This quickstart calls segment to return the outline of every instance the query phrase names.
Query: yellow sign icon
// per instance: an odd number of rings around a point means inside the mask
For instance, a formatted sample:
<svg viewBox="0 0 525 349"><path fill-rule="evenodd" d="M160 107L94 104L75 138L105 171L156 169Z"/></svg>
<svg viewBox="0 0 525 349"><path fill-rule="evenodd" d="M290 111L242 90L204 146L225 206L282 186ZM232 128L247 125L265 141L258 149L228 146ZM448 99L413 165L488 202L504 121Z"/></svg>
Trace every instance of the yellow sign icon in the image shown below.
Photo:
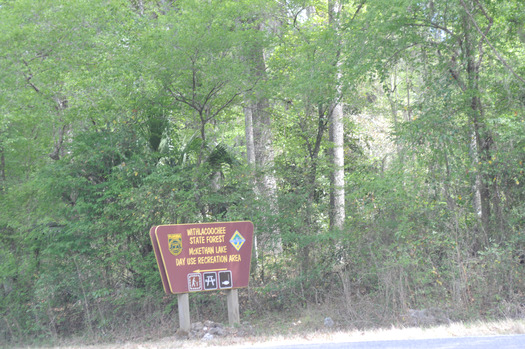
<svg viewBox="0 0 525 349"><path fill-rule="evenodd" d="M239 232L237 229L229 241L236 250L239 251L243 245L246 240L245 239Z"/></svg>
<svg viewBox="0 0 525 349"><path fill-rule="evenodd" d="M183 248L182 243L182 234L168 234L168 244L169 250L172 255L177 256L181 253Z"/></svg>

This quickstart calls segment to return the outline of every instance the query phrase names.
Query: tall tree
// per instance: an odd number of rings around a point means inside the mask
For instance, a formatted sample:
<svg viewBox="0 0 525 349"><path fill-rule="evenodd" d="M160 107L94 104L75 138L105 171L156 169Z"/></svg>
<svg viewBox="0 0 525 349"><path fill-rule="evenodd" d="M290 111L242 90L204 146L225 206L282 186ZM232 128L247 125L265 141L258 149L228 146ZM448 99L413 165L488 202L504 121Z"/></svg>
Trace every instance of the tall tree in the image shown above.
<svg viewBox="0 0 525 349"><path fill-rule="evenodd" d="M197 124L198 133L202 141L202 151L198 161L203 161L207 144L207 130L211 122L220 122L220 116L239 99L247 91L253 88L254 82L243 81L244 65L238 52L242 45L244 37L248 32L238 29L235 22L241 20L244 15L240 5L231 7L228 3L193 1L186 1L180 3L165 14L158 17L155 27L144 43L145 53L149 55L152 63L149 69L153 77L172 100L172 103L184 107L187 112L195 117L192 121Z"/></svg>
<svg viewBox="0 0 525 349"><path fill-rule="evenodd" d="M270 219L266 219L265 231L261 236L261 246L270 251L278 252L282 251L282 244L279 230L271 216L277 215L277 186L274 171L274 155L270 100L267 91L267 72L264 49L268 49L264 46L268 40L261 40L269 35L272 29L265 12L260 12L254 15L256 19L252 25L259 38L253 38L247 42L242 54L246 58L249 67L248 78L259 83L250 93L245 94L245 132L248 164L253 168L255 177L255 189L261 203L267 203L268 207L266 211Z"/></svg>
<svg viewBox="0 0 525 349"><path fill-rule="evenodd" d="M338 1L330 1L328 3L328 7L329 24L333 32L335 38L334 43L336 52L333 63L336 68L335 70L334 83L336 87L337 94L335 95L330 108L330 141L332 142L331 157L333 168L331 178L331 192L330 196L331 218L331 226L340 230L342 229L345 221L345 191L344 168L344 129L343 114L341 73L340 68L341 63L340 59L341 51L340 47L342 44L340 30L340 21L339 17L342 10L342 4Z"/></svg>

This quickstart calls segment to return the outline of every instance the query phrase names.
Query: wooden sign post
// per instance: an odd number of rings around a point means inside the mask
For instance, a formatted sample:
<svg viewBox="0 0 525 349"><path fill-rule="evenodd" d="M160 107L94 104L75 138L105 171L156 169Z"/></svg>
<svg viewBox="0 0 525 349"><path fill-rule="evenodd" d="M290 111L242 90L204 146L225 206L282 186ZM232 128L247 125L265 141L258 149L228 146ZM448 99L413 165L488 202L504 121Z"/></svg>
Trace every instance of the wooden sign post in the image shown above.
<svg viewBox="0 0 525 349"><path fill-rule="evenodd" d="M227 298L228 318L230 326L232 326L237 323L238 325L240 322L239 306L238 297L238 291L237 289L233 289L229 291L228 290Z"/></svg>
<svg viewBox="0 0 525 349"><path fill-rule="evenodd" d="M188 333L190 332L191 328L190 312L189 305L189 294L187 293L182 293L177 295L178 297L179 324L180 329Z"/></svg>
<svg viewBox="0 0 525 349"><path fill-rule="evenodd" d="M248 287L253 235L253 225L250 221L239 222L205 223L153 226L150 230L150 236L154 250L164 290L168 294L178 294L179 322L181 330L189 332L191 328L189 305L189 293L194 292L220 290L227 291L228 318L230 325L240 322L238 296L237 288Z"/></svg>

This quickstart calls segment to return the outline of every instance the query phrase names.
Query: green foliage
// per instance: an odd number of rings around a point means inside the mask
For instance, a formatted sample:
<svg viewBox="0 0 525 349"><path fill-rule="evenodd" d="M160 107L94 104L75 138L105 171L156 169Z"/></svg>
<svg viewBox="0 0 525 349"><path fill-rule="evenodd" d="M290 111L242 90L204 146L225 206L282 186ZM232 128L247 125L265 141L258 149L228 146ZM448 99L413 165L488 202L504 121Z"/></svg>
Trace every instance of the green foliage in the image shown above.
<svg viewBox="0 0 525 349"><path fill-rule="evenodd" d="M523 11L519 2L464 1L460 2L378 1L371 3L344 1L339 12L329 11L327 1L123 1L0 1L0 293L0 342L42 342L81 334L108 341L120 331L146 331L173 317L176 299L163 294L148 231L152 225L197 222L253 220L257 241L252 264L251 285L241 311L250 317L265 316L267 311L288 312L315 304L331 307L341 322L360 327L402 322L408 308L444 307L454 319L463 320L470 316L522 317L524 284L525 166ZM329 115L338 95L345 106L345 162L346 224L343 230L330 231L330 198ZM268 101L275 158L257 173L247 161L243 108L258 100ZM192 315L199 319L221 315L224 305L214 292L192 296ZM267 179L270 173L276 181L275 197L263 196L255 182ZM282 244L282 252L268 247Z"/></svg>

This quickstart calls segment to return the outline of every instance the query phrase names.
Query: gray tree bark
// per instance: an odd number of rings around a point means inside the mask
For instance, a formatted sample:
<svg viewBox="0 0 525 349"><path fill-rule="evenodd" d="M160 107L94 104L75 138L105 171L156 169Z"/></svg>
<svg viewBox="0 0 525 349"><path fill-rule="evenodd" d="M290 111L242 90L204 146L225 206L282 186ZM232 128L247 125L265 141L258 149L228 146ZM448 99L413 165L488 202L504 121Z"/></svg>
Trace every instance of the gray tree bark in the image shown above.
<svg viewBox="0 0 525 349"><path fill-rule="evenodd" d="M336 229L342 229L345 221L345 191L344 168L344 135L343 112L343 106L339 101L334 107L331 114L330 131L330 140L332 143L332 151L331 158L333 169L332 168L331 184L332 186L330 199L331 207L331 226Z"/></svg>
<svg viewBox="0 0 525 349"><path fill-rule="evenodd" d="M332 143L331 160L333 168L331 177L330 214L330 224L332 228L339 229L343 228L345 220L345 197L344 164L344 137L343 106L341 100L341 76L339 56L339 47L336 61L337 71L335 78L335 82L337 85L337 94L334 101L333 107L331 108L330 119L329 138ZM337 35L339 27L338 15L341 10L341 3L338 1L329 1L329 16L330 24ZM342 43L337 42L338 46Z"/></svg>
<svg viewBox="0 0 525 349"><path fill-rule="evenodd" d="M251 166L255 166L255 154L254 143L253 128L252 111L252 107L244 107L245 123L245 131L246 143L247 157L247 161Z"/></svg>
<svg viewBox="0 0 525 349"><path fill-rule="evenodd" d="M269 213L273 214L277 213L277 187L275 177L273 173L274 153L272 143L271 120L269 110L269 102L267 97L261 95L256 92L251 98L246 98L247 105L244 109L245 117L245 129L247 149L247 157L248 163L252 165L255 173L255 182L254 189L258 197L264 202L268 203L269 209ZM278 227L274 226L267 221L267 231L261 234L261 238L260 244L264 249L278 253L282 251L282 244ZM253 68L253 74L259 79L264 79L266 72L266 68L264 58L264 53L262 47L256 46L252 48L248 59L252 60Z"/></svg>

